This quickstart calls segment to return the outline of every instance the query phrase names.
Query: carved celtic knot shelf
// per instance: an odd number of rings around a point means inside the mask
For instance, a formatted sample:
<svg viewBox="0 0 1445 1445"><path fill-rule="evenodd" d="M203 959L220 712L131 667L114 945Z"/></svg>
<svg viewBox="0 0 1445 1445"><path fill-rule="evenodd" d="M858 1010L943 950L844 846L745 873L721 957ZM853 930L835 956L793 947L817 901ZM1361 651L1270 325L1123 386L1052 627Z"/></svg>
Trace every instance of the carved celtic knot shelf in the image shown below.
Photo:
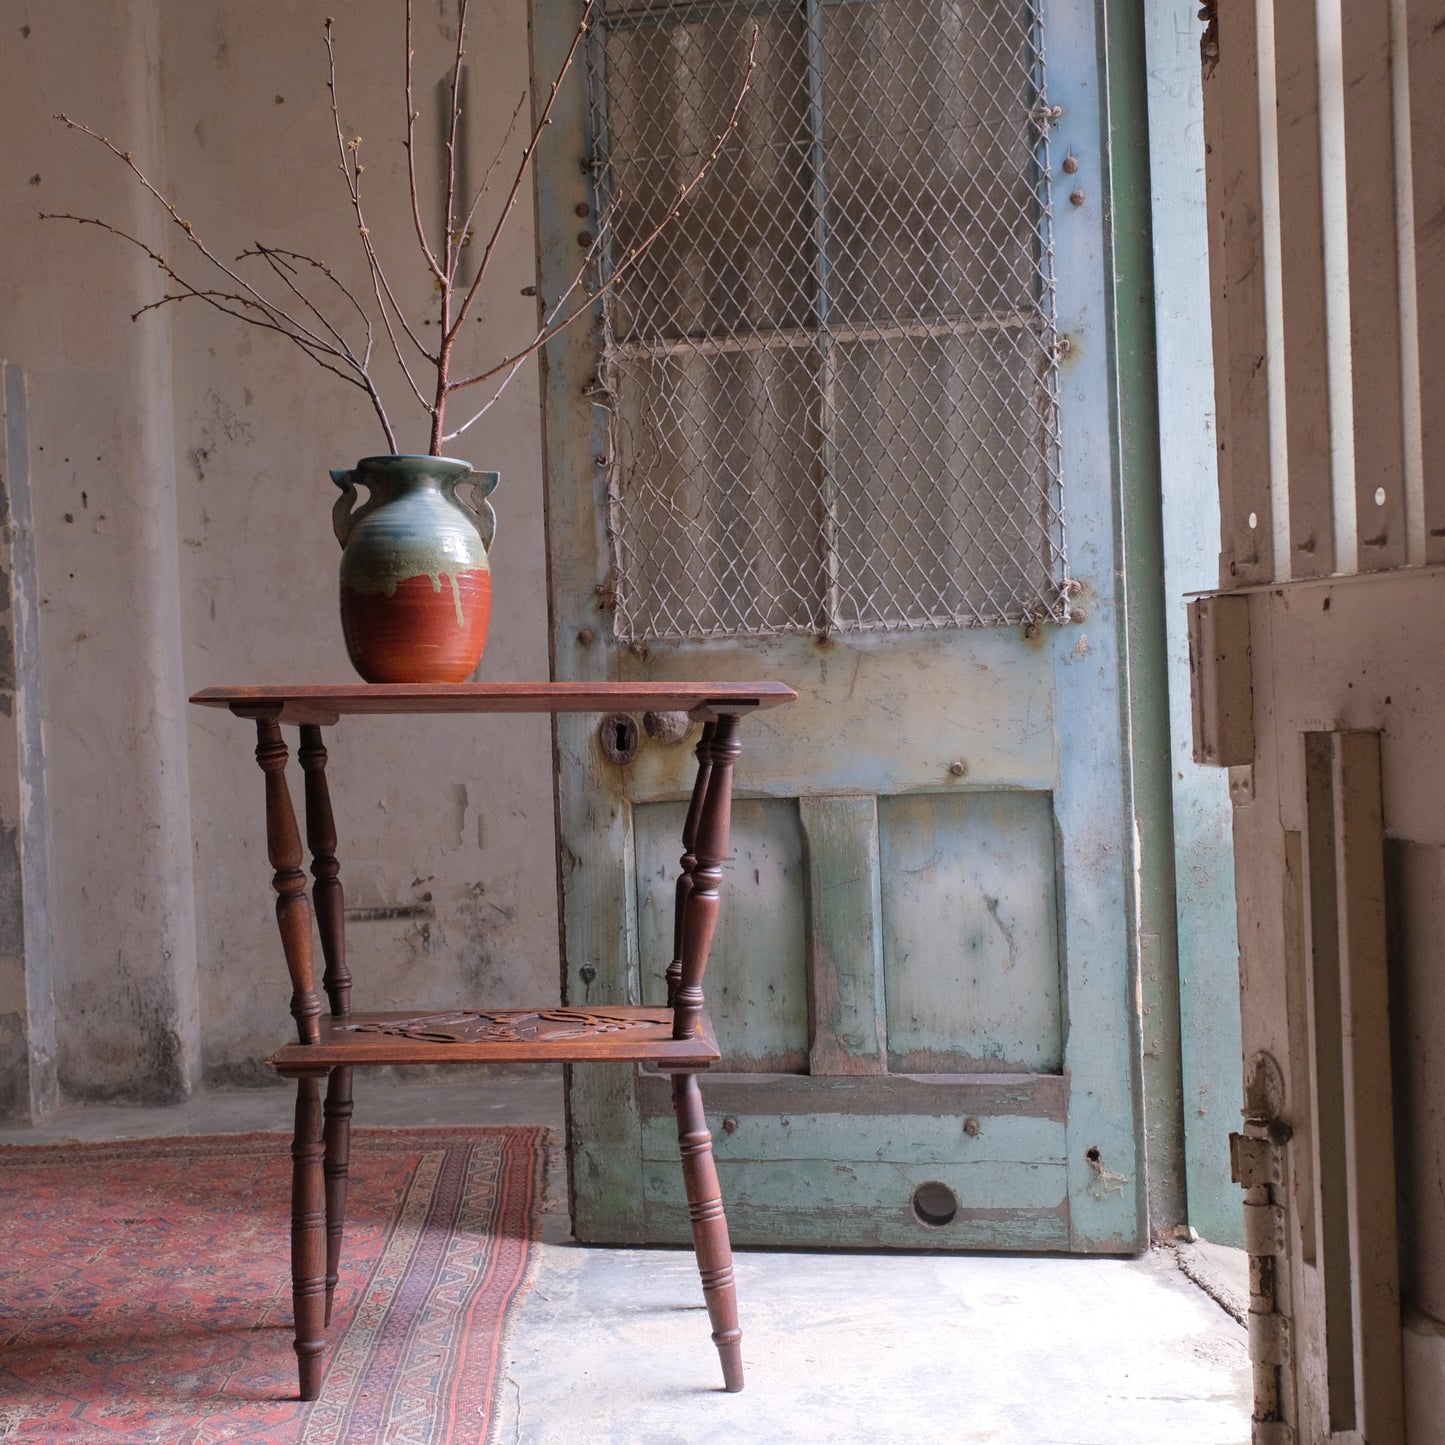
<svg viewBox="0 0 1445 1445"><path fill-rule="evenodd" d="M534 1010L468 1011L427 1014L391 1021L336 1021L334 1033L366 1033L443 1043L490 1043L542 1039L558 1041L640 1029L672 1028L671 1010L624 1013L582 1010L560 1007Z"/></svg>
<svg viewBox="0 0 1445 1445"><path fill-rule="evenodd" d="M681 1040L673 1038L673 1014L669 1008L623 1007L580 1008L553 1006L531 1009L483 1010L456 1009L429 1012L361 1013L320 1019L320 1042L314 1045L289 1044L269 1061L281 1072L301 1072L348 1063L506 1062L598 1060L649 1061L705 1067L720 1057L711 1022L704 1013L698 1033Z"/></svg>

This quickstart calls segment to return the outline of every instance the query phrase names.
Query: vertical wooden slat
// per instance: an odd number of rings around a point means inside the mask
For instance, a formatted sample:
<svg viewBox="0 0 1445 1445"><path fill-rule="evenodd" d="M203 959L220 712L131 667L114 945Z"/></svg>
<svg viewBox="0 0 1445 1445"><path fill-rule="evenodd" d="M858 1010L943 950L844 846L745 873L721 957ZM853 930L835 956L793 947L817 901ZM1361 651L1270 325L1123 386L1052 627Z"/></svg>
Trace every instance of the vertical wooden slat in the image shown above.
<svg viewBox="0 0 1445 1445"><path fill-rule="evenodd" d="M1345 1026L1342 1009L1338 882L1336 870L1330 733L1312 733L1305 736L1305 775L1307 808L1306 859L1310 1026L1313 1097L1312 1117L1329 1123L1320 1129L1316 1152L1315 1214L1319 1224L1319 1250L1323 1285L1325 1357L1328 1416L1331 1431L1353 1430L1358 1412L1354 1366L1353 1278L1349 1223L1348 1159L1342 1123L1345 1112Z"/></svg>
<svg viewBox="0 0 1445 1445"><path fill-rule="evenodd" d="M1333 1121L1318 1137L1320 1238L1326 1315L1325 1330L1330 1428L1377 1445L1403 1445L1403 1388L1388 964L1386 934L1380 736L1377 732L1306 733L1305 752L1311 987L1315 1118Z"/></svg>
<svg viewBox="0 0 1445 1445"><path fill-rule="evenodd" d="M1403 1394L1388 961L1386 931L1380 733L1352 730L1332 735L1332 780L1343 1007L1347 1041L1345 1064L1345 1129L1350 1191L1351 1247L1356 1264L1356 1367L1363 1404L1362 1431L1371 1445L1404 1445Z"/></svg>
<svg viewBox="0 0 1445 1445"><path fill-rule="evenodd" d="M1327 415L1331 449L1331 486L1330 525L1334 535L1335 574L1352 574L1358 571L1357 492L1355 478L1354 414L1350 343L1349 241L1341 0L1314 0L1319 66L1319 126L1321 138L1321 203L1324 249L1326 356L1330 403Z"/></svg>
<svg viewBox="0 0 1445 1445"><path fill-rule="evenodd" d="M1211 218L1210 255L1221 510L1221 586L1271 581L1275 574L1270 522L1270 451L1261 178L1258 34L1254 4L1244 3L1219 8L1217 63L1204 67L1207 196Z"/></svg>
<svg viewBox="0 0 1445 1445"><path fill-rule="evenodd" d="M1410 0L1408 14L1409 76L1416 277L1427 561L1445 562L1445 368L1438 363L1445 350L1445 129L1441 123L1441 98L1445 93L1445 4L1440 0Z"/></svg>
<svg viewBox="0 0 1445 1445"><path fill-rule="evenodd" d="M1319 121L1319 58L1314 9L1295 0L1275 0L1280 211L1287 220L1281 234L1283 334L1286 383L1286 413L1290 511L1291 576L1329 575L1336 565L1331 506L1331 464L1325 294L1321 148Z"/></svg>
<svg viewBox="0 0 1445 1445"><path fill-rule="evenodd" d="M885 1073L879 831L876 800L871 797L811 797L798 800L805 841L810 927L808 932L810 1071L813 1075L856 1075Z"/></svg>
<svg viewBox="0 0 1445 1445"><path fill-rule="evenodd" d="M1310 1090L1302 1084L1310 1077L1308 1023L1310 1014L1309 991L1309 969L1306 957L1305 898L1305 863L1302 833L1292 829L1283 831L1284 893L1282 904L1289 1067L1294 1187L1296 1227L1302 1262L1312 1265L1317 1261L1317 1247L1314 1191L1308 1186L1314 1175L1315 1137L1316 1130Z"/></svg>
<svg viewBox="0 0 1445 1445"><path fill-rule="evenodd" d="M1341 6L1351 344L1356 501L1360 571L1405 564L1404 460L1399 275L1395 229L1395 170L1389 0L1349 0Z"/></svg>
<svg viewBox="0 0 1445 1445"><path fill-rule="evenodd" d="M1426 562L1426 528L1421 440L1422 423L1415 236L1408 47L1408 0L1389 0L1390 70L1395 172L1395 230L1398 272L1403 437L1405 565L1418 566Z"/></svg>

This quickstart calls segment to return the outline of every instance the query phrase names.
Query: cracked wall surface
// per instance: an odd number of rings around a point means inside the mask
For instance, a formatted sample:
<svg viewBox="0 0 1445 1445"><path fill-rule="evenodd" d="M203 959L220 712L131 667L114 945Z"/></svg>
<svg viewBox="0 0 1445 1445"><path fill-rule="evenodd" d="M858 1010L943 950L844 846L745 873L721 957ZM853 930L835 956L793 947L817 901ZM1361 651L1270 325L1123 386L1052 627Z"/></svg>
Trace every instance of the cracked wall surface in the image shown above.
<svg viewBox="0 0 1445 1445"><path fill-rule="evenodd" d="M130 314L166 293L167 283L142 252L98 228L37 219L40 210L99 216L175 258L185 242L115 157L52 118L64 110L123 145L217 252L229 258L258 240L325 257L355 287L366 279L335 151L320 6L304 0L267 10L108 1L83 7L9 7L0 70L7 194L27 201L0 215L0 356L25 384L33 567L22 577L5 557L31 629L22 646L0 647L0 830L18 830L18 853L0 838L0 1034L5 1041L0 1108L20 1114L54 1100L54 1086L31 1098L34 1067L70 1097L159 1102L182 1097L204 1079L229 1085L267 1082L262 1060L289 1034L289 986L275 934L253 734L247 723L187 707L188 694L216 683L352 680L338 624L329 470L389 449L374 419L345 386L267 336L192 305ZM545 718L352 721L328 737L358 1002L453 1006L481 979L499 1006L551 996L557 983L550 738ZM473 464L500 469L497 604L483 678L546 676L546 601L536 383L528 372L456 447ZM430 303L403 193L400 11L375 0L346 8L335 24L343 118L371 151L372 228L407 304ZM489 158L517 103L527 66L525 9L510 0L470 52L476 156ZM499 251L479 333L501 348L532 325L533 239L523 205ZM420 108L434 109L432 64L447 20L438 10L418 36ZM33 713L29 753L15 701L29 682ZM435 171L436 137L424 130L423 178ZM414 423L402 445L424 450L426 437Z"/></svg>

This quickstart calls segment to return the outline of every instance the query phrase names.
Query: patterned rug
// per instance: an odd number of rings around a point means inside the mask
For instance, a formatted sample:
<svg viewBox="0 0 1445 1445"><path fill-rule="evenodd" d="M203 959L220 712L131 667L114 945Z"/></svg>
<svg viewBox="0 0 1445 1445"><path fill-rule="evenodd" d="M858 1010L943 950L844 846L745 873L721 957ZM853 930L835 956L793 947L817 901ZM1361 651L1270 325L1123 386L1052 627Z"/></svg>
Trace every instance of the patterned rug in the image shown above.
<svg viewBox="0 0 1445 1445"><path fill-rule="evenodd" d="M276 1134L0 1149L0 1437L2 1441L177 1445L302 1445L487 1441L509 1308L524 1290L541 1193L545 1131L539 1129L357 1130L354 1134L347 1228L321 1397L309 1405L297 1401L289 1268L289 1142Z"/></svg>

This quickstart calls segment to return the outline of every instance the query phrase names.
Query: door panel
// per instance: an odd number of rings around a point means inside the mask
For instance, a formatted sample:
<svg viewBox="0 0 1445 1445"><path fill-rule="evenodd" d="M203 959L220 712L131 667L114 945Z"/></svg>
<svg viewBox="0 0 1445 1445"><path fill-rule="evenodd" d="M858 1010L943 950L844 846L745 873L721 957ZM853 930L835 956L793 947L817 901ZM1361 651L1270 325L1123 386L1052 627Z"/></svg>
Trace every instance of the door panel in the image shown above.
<svg viewBox="0 0 1445 1445"><path fill-rule="evenodd" d="M805 1072L808 1064L808 988L805 961L805 891L802 886L803 846L797 805L788 800L739 798L733 804L733 827L737 840L729 873L728 905L720 914L709 963L708 996L723 1058L718 1071ZM686 803L642 803L633 811L639 893L638 926L640 958L654 962L643 971L643 1002L659 1006L666 1004L666 966L672 957L675 886Z"/></svg>
<svg viewBox="0 0 1445 1445"><path fill-rule="evenodd" d="M544 312L579 271L582 213L617 245L644 225L645 199L736 93L740 43L682 22L761 16L760 66L731 158L678 219L677 234L591 328L577 325L546 348L543 371L555 670L558 678L780 677L799 690L798 704L744 721L733 838L707 992L727 1060L703 1086L734 1237L755 1244L1123 1250L1143 1243L1131 847L1123 765L1106 288L1093 6L1047 6L1049 70L1041 155L1082 157L1080 201L1033 240L991 207L1034 203L1016 179L1033 162L981 122L943 126L940 98L985 84L951 71L946 50L903 43L905 22L954 24L955 60L1014 107L1043 98L997 78L1000 10L966 0L676 6L611 0L588 67L604 98L641 87L660 108L654 131L633 114L626 163L609 164L608 110L577 83L562 95L539 152L539 238ZM556 720L567 998L596 1002L659 998L692 750L646 740L630 764L608 762L592 719ZM575 1228L589 1241L687 1238L667 1080L625 1066L574 1071L569 1093ZM871 73L915 90L934 132L913 134L906 106L880 113L885 134L846 119ZM570 39L576 6L534 4L534 68L548 79ZM769 127L816 125L827 146L763 145ZM1016 178L972 187L957 178L984 161ZM1035 280L998 260L1010 238ZM724 57L699 83L702 55Z"/></svg>
<svg viewBox="0 0 1445 1445"><path fill-rule="evenodd" d="M880 801L885 986L888 1068L895 1073L1060 1072L1062 1064L1061 976L1055 905L1054 823L1050 797L1037 793L962 792L900 796Z"/></svg>
<svg viewBox="0 0 1445 1445"><path fill-rule="evenodd" d="M1065 1250L1070 1244L1063 1118L1047 1116L1053 1104L1062 1115L1062 1090L1047 1099L1029 1088L1006 1093L978 1088L971 1099L980 1112L964 1116L952 1112L956 1091L938 1089L936 1099L887 1097L887 1113L866 1113L867 1104L883 1108L884 1093L855 1086L841 1093L813 1078L786 1092L710 1079L704 1081L732 1237L743 1245L817 1244L822 1233L839 1235L853 1244L924 1248L966 1240L971 1248ZM676 1133L664 1079L644 1079L644 1184L648 1233L666 1239L687 1228L687 1211L676 1163ZM913 1202L927 1210L931 1185L944 1185L957 1201L921 1218ZM810 1101L827 1105L810 1113Z"/></svg>

